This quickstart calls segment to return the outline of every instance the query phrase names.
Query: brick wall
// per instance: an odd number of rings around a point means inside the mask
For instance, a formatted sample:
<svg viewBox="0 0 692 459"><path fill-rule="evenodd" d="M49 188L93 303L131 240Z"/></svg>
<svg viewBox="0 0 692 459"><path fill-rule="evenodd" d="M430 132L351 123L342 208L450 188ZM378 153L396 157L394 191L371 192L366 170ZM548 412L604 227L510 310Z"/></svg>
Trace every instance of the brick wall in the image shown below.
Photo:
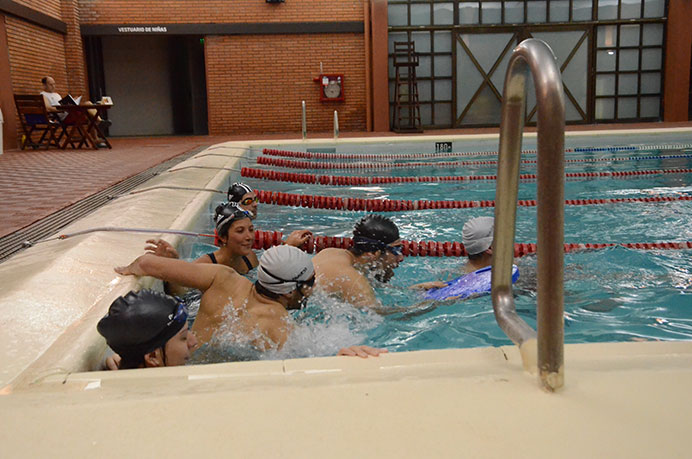
<svg viewBox="0 0 692 459"><path fill-rule="evenodd" d="M57 92L65 95L68 91L68 83L66 65L64 36L41 27L10 16L6 16L6 26L11 78L13 94L38 94L42 89L41 78L47 75L51 76L56 80ZM21 137L21 126L17 120L18 132L18 137Z"/></svg>
<svg viewBox="0 0 692 459"><path fill-rule="evenodd" d="M78 0L62 0L62 19L67 25L67 34L64 38L65 44L66 67L69 69L67 82L70 93L76 95L83 95L88 99L88 86L86 72L85 58L80 28L80 17L79 4Z"/></svg>
<svg viewBox="0 0 692 459"><path fill-rule="evenodd" d="M23 5L47 15L51 16L57 19L61 19L61 0L13 0L15 3Z"/></svg>
<svg viewBox="0 0 692 459"><path fill-rule="evenodd" d="M285 3L269 4L262 0L170 0L164 1L138 0L80 0L80 6L82 24L197 23L234 23L257 22L294 22L317 21L351 21L363 19L363 0L289 0Z"/></svg>
<svg viewBox="0 0 692 459"><path fill-rule="evenodd" d="M301 132L301 100L305 100L307 107L308 130L314 132L329 132L333 125L333 111L338 110L340 129L344 131L365 130L365 90L364 39L362 34L331 34L327 35L275 35L211 36L206 38L205 45L210 134ZM344 73L344 102L320 103L319 98L319 85L312 80L320 74L320 61L323 65L324 73Z"/></svg>

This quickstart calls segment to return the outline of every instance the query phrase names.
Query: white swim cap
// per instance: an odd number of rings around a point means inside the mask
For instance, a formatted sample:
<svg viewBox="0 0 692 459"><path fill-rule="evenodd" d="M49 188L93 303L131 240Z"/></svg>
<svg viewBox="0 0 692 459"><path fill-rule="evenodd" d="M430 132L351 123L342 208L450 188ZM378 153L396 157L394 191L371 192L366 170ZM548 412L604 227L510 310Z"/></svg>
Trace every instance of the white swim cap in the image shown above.
<svg viewBox="0 0 692 459"><path fill-rule="evenodd" d="M483 252L491 247L493 239L494 221L494 217L477 217L466 222L463 227L462 234L462 241L466 250L469 255L475 255Z"/></svg>
<svg viewBox="0 0 692 459"><path fill-rule="evenodd" d="M271 247L263 254L260 260L257 277L258 282L265 288L270 291L277 294L284 294L292 292L296 287L298 282L306 281L314 276L314 268L311 257L296 247L285 245Z"/></svg>

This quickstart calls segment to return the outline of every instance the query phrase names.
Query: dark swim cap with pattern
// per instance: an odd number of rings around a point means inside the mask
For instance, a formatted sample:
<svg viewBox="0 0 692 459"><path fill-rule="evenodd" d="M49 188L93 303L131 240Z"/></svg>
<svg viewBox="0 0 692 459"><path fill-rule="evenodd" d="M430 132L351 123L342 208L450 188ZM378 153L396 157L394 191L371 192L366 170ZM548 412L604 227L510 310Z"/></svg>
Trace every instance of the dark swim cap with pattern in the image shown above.
<svg viewBox="0 0 692 459"><path fill-rule="evenodd" d="M396 224L388 218L381 215L372 214L364 217L354 225L353 236L353 242L355 247L364 252L373 252L381 249L383 245L391 244L400 238L398 228Z"/></svg>
<svg viewBox="0 0 692 459"><path fill-rule="evenodd" d="M246 218L252 219L251 213L243 208L235 202L221 203L216 207L214 215L214 225L218 235L225 236L233 222Z"/></svg>
<svg viewBox="0 0 692 459"><path fill-rule="evenodd" d="M246 184L238 182L231 184L228 190L228 201L233 202L240 203L242 199L245 194L254 192L252 188Z"/></svg>
<svg viewBox="0 0 692 459"><path fill-rule="evenodd" d="M110 347L124 358L137 358L162 347L187 324L187 310L184 302L176 298L160 292L145 289L138 292L131 291L124 296L119 297L111 304L107 315L100 320L97 325L98 332L104 337Z"/></svg>

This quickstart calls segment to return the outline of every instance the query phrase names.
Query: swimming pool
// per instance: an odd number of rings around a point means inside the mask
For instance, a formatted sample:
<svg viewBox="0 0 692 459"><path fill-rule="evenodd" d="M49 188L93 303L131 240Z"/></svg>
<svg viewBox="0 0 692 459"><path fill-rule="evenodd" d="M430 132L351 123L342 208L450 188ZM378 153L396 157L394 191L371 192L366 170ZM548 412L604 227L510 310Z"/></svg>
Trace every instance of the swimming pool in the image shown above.
<svg viewBox="0 0 692 459"><path fill-rule="evenodd" d="M572 343L647 340L688 340L692 338L692 262L689 250L636 250L617 246L598 250L565 254L565 342ZM242 359L300 357L332 354L341 347L361 343L402 351L506 345L510 343L495 321L489 295L425 311L380 316L316 295L305 309L294 314L299 326L282 351L256 354L234 336L232 326L221 330L214 345L224 349L224 355ZM626 144L621 136L572 136L566 141L566 173L661 171L645 175L610 177L569 177L565 184L565 199L675 198L692 196L692 173L665 173L692 167L689 132L678 136L668 133L665 138L633 136ZM618 243L692 240L692 201L674 200L663 202L638 202L565 207L565 243ZM241 180L260 190L320 196L400 200L494 200L495 180L379 184L355 186L328 186L254 179L231 173L228 183ZM310 149L340 153L413 154L403 162L425 162L431 165L405 168L385 167L394 161L388 158L381 169L307 169L296 171L318 175L384 177L486 176L496 174L493 154L417 159L415 153L432 153L435 142L388 145L353 144L325 145ZM319 209L262 204L255 224L258 229L289 231L308 228L318 235L349 237L354 223L366 212ZM382 212L398 224L402 239L421 241L460 241L461 228L468 218L493 214L493 207L460 209L441 209ZM453 257L406 257L390 284L376 288L384 305L416 307L422 296L406 288L416 282L453 278L465 259ZM515 302L519 315L535 329L535 256L517 259L522 277L516 288ZM515 242L536 242L536 207L518 207ZM454 145L454 152L476 153L497 150L497 140L484 140ZM240 165L246 168L297 172L290 169L256 164L262 149L254 149ZM520 181L519 200L535 200L536 182L530 179ZM209 250L209 246L188 243L182 253L194 257ZM200 230L210 229L210 213L216 198L197 223ZM521 173L535 173L535 163L521 165ZM440 165L453 161L464 161L463 166ZM355 162L359 159L335 159L339 163ZM524 149L532 149L531 139L525 140ZM521 159L535 159L535 155L525 154ZM368 159L364 165L377 163L377 159ZM286 150L307 151L295 146ZM322 163L328 160L309 160Z"/></svg>

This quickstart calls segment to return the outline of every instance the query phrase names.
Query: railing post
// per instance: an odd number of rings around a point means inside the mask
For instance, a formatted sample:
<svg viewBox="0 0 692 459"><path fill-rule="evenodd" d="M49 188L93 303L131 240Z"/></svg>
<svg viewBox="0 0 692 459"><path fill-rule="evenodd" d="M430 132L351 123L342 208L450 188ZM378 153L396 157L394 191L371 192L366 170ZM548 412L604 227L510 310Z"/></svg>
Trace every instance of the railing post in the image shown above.
<svg viewBox="0 0 692 459"><path fill-rule="evenodd" d="M520 347L525 367L533 367L536 363L528 361L533 346L537 346L537 365L542 385L551 392L564 385L564 361L563 357L564 337L563 309L564 235L564 100L561 76L552 51L543 41L529 38L518 45L510 58L504 85L497 180L492 274L492 298L496 319L509 338ZM520 158L526 99L526 80L528 71L533 75L538 111L538 121L537 264L538 268L537 317L537 335L516 313L512 291L511 275L513 258Z"/></svg>
<svg viewBox="0 0 692 459"><path fill-rule="evenodd" d="M335 109L334 112L334 139L338 139L339 135L339 128L338 113Z"/></svg>
<svg viewBox="0 0 692 459"><path fill-rule="evenodd" d="M306 104L304 100L302 102L302 136L303 140L307 140L307 132L306 111Z"/></svg>

